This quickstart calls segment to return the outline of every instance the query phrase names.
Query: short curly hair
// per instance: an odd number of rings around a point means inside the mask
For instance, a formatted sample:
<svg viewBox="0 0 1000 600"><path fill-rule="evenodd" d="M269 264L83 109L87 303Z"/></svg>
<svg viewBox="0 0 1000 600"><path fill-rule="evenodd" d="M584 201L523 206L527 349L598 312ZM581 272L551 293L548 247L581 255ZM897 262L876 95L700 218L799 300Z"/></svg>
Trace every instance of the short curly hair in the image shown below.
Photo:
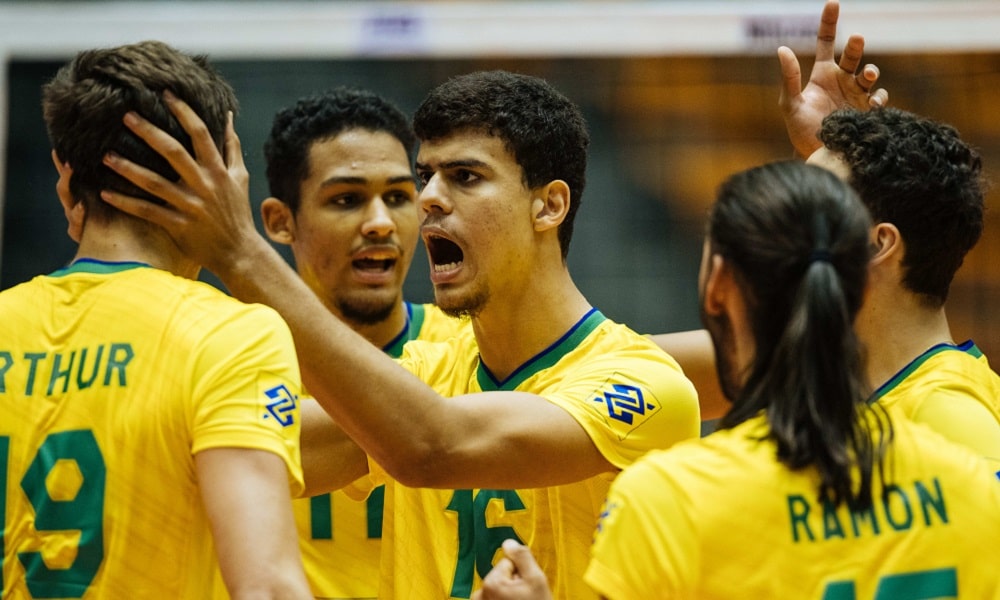
<svg viewBox="0 0 1000 600"><path fill-rule="evenodd" d="M333 139L344 131L358 128L374 132L387 132L400 141L412 162L416 140L407 116L393 103L371 91L342 86L314 95L303 97L292 106L279 111L275 116L269 136L264 145L264 153L267 165L266 171L271 195L281 200L294 212L299 209L301 184L310 174L309 150L317 142Z"/></svg>
<svg viewBox="0 0 1000 600"><path fill-rule="evenodd" d="M450 79L433 90L418 108L414 117L414 128L420 141L440 139L462 130L479 130L500 138L522 169L524 182L530 189L558 179L565 181L569 187L571 200L568 213L558 232L562 256L566 258L572 236L574 219L581 202L586 180L586 169L589 135L584 117L577 106L542 78L498 70L475 72Z"/></svg>
<svg viewBox="0 0 1000 600"><path fill-rule="evenodd" d="M168 90L188 104L203 120L218 148L222 149L229 112L236 112L239 106L233 89L202 55L189 55L158 41L146 41L123 46L86 50L78 54L42 87L43 114L50 140L59 160L71 165L70 191L74 198L85 203L89 215L114 215L117 210L98 199L100 190L109 189L157 202L161 201L121 177L102 163L103 156L112 151L173 181L180 178L167 161L131 132L121 121L127 111L135 111L182 143L193 154L193 148L189 136L170 112L163 100L163 91Z"/></svg>
<svg viewBox="0 0 1000 600"><path fill-rule="evenodd" d="M952 126L896 108L882 108L863 112L847 109L832 113L823 122L819 136L825 147L843 157L850 171L850 182L868 208L875 223L891 223L897 227L905 244L904 269L904 285L933 306L942 306L947 298L951 282L966 255L977 243L983 230L984 214L984 181L979 153L963 141Z"/></svg>

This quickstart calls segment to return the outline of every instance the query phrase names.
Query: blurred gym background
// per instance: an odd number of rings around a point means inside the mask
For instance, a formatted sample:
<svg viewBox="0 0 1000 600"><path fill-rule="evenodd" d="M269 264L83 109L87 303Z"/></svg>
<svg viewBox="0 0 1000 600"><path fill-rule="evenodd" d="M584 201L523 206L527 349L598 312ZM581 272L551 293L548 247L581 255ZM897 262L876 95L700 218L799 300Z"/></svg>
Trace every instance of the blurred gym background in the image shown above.
<svg viewBox="0 0 1000 600"><path fill-rule="evenodd" d="M126 2L0 2L0 290L61 267L72 258L74 247L54 192L55 177L39 105L41 85L78 50L156 38L189 52L206 53L235 87L242 106L236 122L251 175L251 197L256 206L267 194L262 147L274 113L300 96L345 83L374 89L411 113L429 89L453 75L479 69L503 68L545 77L583 108L593 133L587 185L570 254L570 267L583 292L608 316L646 333L698 328L696 281L704 214L718 184L732 171L792 155L777 106L779 71L775 51L782 43L796 50L806 75L811 67L822 0L789 0L770 2L667 0L636 2L504 1L482 2L264 2L147 0ZM878 64L893 105L953 124L981 152L988 175L996 182L1000 167L1000 2L843 0L837 54L851 32L867 37L866 61ZM957 342L971 337L1000 366L1000 190L989 192L986 232L953 283L948 311ZM431 300L426 260L420 250L406 285L409 300Z"/></svg>

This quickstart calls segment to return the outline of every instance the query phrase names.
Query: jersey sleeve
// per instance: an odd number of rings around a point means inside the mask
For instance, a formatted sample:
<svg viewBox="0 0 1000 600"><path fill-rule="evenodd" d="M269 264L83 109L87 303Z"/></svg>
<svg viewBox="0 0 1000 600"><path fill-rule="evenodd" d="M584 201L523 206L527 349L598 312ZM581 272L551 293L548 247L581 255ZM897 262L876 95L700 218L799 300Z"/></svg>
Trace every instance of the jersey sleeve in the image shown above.
<svg viewBox="0 0 1000 600"><path fill-rule="evenodd" d="M915 422L924 423L948 439L972 449L979 454L994 461L1000 461L1000 421L975 394L968 390L937 387L923 398L910 417Z"/></svg>
<svg viewBox="0 0 1000 600"><path fill-rule="evenodd" d="M545 398L569 412L588 433L595 445L608 461L620 469L625 467L650 450L669 447L680 441L698 437L700 433L700 416L697 395L692 384L669 357L656 348L637 352L613 352L589 361L564 379L560 385L542 393Z"/></svg>
<svg viewBox="0 0 1000 600"><path fill-rule="evenodd" d="M654 453L622 472L612 484L598 523L591 552L591 558L584 576L586 583L598 594L610 600L663 597L689 597L692 576L698 572L700 560L697 525L683 505L683 492L664 476L663 470L651 464L660 453Z"/></svg>
<svg viewBox="0 0 1000 600"><path fill-rule="evenodd" d="M273 310L259 305L251 305L205 332L204 340L193 356L193 424L192 454L211 448L241 448L267 451L278 455L287 464L290 490L294 498L299 496L304 488L299 446L300 426L299 401L301 382L292 337L286 325Z"/></svg>

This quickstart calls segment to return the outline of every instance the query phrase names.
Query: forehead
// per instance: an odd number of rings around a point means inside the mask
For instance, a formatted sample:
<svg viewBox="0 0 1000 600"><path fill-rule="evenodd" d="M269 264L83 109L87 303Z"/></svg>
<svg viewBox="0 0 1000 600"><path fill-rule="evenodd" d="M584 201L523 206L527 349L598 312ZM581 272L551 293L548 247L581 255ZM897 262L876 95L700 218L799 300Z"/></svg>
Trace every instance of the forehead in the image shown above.
<svg viewBox="0 0 1000 600"><path fill-rule="evenodd" d="M330 138L319 139L311 144L309 152L310 175L315 176L329 170L358 173L373 169L389 169L406 173L410 173L410 163L406 150L401 142L390 133L382 131L377 132L356 128L346 130Z"/></svg>
<svg viewBox="0 0 1000 600"><path fill-rule="evenodd" d="M479 130L461 130L444 137L421 142L417 157L417 163L422 167L436 168L443 164L462 162L476 162L495 167L510 166L517 166L514 157L508 150L505 143L501 138Z"/></svg>

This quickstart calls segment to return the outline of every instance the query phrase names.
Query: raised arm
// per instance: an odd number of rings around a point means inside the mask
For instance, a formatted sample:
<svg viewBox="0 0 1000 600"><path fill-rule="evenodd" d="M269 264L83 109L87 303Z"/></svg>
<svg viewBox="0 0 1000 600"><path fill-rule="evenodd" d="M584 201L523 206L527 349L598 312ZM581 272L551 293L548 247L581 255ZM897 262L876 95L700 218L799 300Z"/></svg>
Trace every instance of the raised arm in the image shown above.
<svg viewBox="0 0 1000 600"><path fill-rule="evenodd" d="M196 155L191 157L177 141L137 115L128 115L126 125L169 160L182 179L175 184L117 156L107 156L105 164L166 202L165 206L108 192L101 193L105 200L126 212L162 226L184 250L214 272L238 299L270 305L284 318L292 332L306 389L318 400L326 412L388 473L405 485L448 488L469 487L513 488L546 486L570 482L615 468L599 451L585 430L568 412L538 396L512 392L497 392L445 399L333 316L284 260L256 230L251 217L247 194L247 174L233 125L228 126L225 158L218 152L197 115L181 101L168 96L167 104L192 136Z"/></svg>
<svg viewBox="0 0 1000 600"><path fill-rule="evenodd" d="M789 138L797 154L805 159L822 145L816 136L824 117L837 109L851 107L861 110L888 104L888 92L884 89L873 89L879 77L879 68L869 63L859 70L863 56L865 41L862 35L850 35L838 63L835 59L835 43L839 13L839 1L830 0L825 3L818 30L815 61L807 83L803 89L800 64L793 51L783 46L777 50L783 79L779 101Z"/></svg>

